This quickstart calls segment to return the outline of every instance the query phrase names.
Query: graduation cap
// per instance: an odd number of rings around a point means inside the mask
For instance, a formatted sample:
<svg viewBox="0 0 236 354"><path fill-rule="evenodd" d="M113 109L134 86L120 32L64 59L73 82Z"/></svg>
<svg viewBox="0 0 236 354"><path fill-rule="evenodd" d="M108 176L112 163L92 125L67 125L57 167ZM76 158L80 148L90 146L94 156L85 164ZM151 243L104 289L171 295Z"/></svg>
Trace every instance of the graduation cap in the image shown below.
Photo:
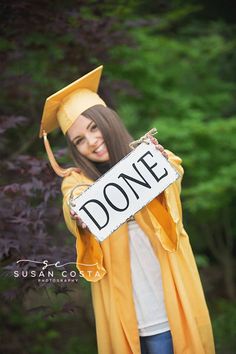
<svg viewBox="0 0 236 354"><path fill-rule="evenodd" d="M48 157L53 169L59 176L64 177L69 175L73 171L79 171L79 169L74 167L72 168L64 169L59 166L56 161L47 138L47 134L59 127L60 127L63 133L65 134L79 116L87 109L96 105L101 105L106 106L105 102L100 97L97 93L98 88L102 72L103 66L99 66L99 67L88 73L47 98L44 107L39 136L44 138L44 142Z"/></svg>

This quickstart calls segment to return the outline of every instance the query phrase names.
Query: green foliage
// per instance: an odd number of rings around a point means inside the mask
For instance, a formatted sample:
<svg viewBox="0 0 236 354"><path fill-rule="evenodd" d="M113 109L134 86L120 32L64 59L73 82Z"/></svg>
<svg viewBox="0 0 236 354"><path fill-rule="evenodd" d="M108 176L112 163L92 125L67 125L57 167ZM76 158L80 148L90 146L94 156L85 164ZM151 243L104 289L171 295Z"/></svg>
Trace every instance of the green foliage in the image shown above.
<svg viewBox="0 0 236 354"><path fill-rule="evenodd" d="M209 260L207 256L203 254L199 254L195 255L195 257L196 263L198 267L205 268L209 266Z"/></svg>
<svg viewBox="0 0 236 354"><path fill-rule="evenodd" d="M41 313L33 314L26 316L24 312L16 303L11 305L11 312L7 312L7 307L1 310L1 333L4 334L1 341L1 347L4 353L10 353L16 352L21 353L25 352L30 353L39 353L43 351L48 354L54 353L51 345L53 340L59 336L58 331L54 330L51 326L49 321L46 321ZM9 345L9 337L11 337L11 342ZM24 340L24 352L22 346L23 342Z"/></svg>
<svg viewBox="0 0 236 354"><path fill-rule="evenodd" d="M171 142L171 149L178 152L183 158L184 166L186 170L186 181L184 185L183 193L186 208L193 214L200 213L202 218L207 211L206 217L209 217L209 213L214 214L231 203L232 199L236 192L234 181L236 177L236 165L234 157L236 153L236 146L234 137L236 133L236 121L234 117L226 120L217 118L216 120L202 121L199 119L185 120L176 124L174 121L168 128L165 122L156 122L164 136L163 140L167 142Z"/></svg>
<svg viewBox="0 0 236 354"><path fill-rule="evenodd" d="M6 313L1 314L1 319L6 321L1 325L1 332L3 336L1 342L1 350L4 350L4 354L18 352L19 354L23 353L34 354L39 353L54 354L58 353L69 354L97 354L96 346L95 333L91 336L90 329L85 327L79 318L77 320L70 315L58 316L54 318L45 318L43 313L29 314L26 316L24 311L16 306L12 306L7 321L5 317ZM11 337L11 343L9 343L9 337Z"/></svg>
<svg viewBox="0 0 236 354"><path fill-rule="evenodd" d="M213 329L216 341L216 352L219 354L232 354L235 352L236 342L235 334L236 322L236 306L235 302L229 302L222 299L215 303L214 315L212 319Z"/></svg>
<svg viewBox="0 0 236 354"><path fill-rule="evenodd" d="M24 305L21 297L10 302L2 299L4 303L0 310L1 351L5 354L17 353L22 354L35 354L39 353L54 354L60 353L67 354L97 354L94 323L92 316L87 316L86 306L90 301L90 296L87 284L82 283L83 292L74 285L71 286L71 293L58 292L57 294L49 288L47 297L42 288L35 292L30 292L24 296ZM10 278L4 278L1 282L1 292L8 287L10 297L10 287L16 282ZM77 296L73 296L73 290L76 295Z"/></svg>
<svg viewBox="0 0 236 354"><path fill-rule="evenodd" d="M192 36L193 26L184 27L185 31L173 38L162 34L157 34L148 29L140 29L132 32L136 42L135 56L132 49L125 47L113 48L113 63L120 61L124 64L115 69L111 64L109 68L113 77L120 78L125 77L132 85L133 89L132 94L128 95L124 91L119 93L117 102L119 113L126 121L127 125L135 137L139 137L151 127L156 127L159 133L157 139L167 148L181 156L186 173L184 178L183 199L187 218L191 223L191 229L195 229L196 234L199 233L198 224L195 220L196 216L202 222L220 223L219 216L224 210L230 206L230 218L234 222L235 207L232 202L236 195L235 181L236 175L236 165L235 161L236 149L236 107L235 102L236 82L228 75L229 67L233 70L235 64L231 58L235 44L235 40L224 34L225 25L209 24L194 37Z"/></svg>
<svg viewBox="0 0 236 354"><path fill-rule="evenodd" d="M118 103L121 107L123 103L135 105L139 113L137 118L144 127L147 120L152 123L157 119L169 125L169 118L179 122L186 119L191 120L199 119L204 120L214 119L222 114L226 117L233 108L235 112L234 96L235 90L235 84L221 76L223 59L232 52L232 43L227 41L219 34L204 35L196 38L171 38L161 35L155 35L144 29L133 32L137 44L134 57L132 48L125 47L113 49L113 59L115 63L119 61L127 64L115 69L112 64L110 68L117 78L127 78L133 85L137 93L133 100L125 94L120 94Z"/></svg>

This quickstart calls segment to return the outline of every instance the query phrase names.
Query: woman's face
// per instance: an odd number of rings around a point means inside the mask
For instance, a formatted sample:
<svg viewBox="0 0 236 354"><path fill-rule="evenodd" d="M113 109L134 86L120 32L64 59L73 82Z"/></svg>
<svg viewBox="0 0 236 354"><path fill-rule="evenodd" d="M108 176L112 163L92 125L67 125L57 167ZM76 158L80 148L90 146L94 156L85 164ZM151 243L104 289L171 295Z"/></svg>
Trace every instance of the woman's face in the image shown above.
<svg viewBox="0 0 236 354"><path fill-rule="evenodd" d="M104 162L109 161L109 154L106 146L101 132L94 121L82 115L80 115L75 121L72 125L67 131L69 138L76 147L79 153L88 159L95 162Z"/></svg>

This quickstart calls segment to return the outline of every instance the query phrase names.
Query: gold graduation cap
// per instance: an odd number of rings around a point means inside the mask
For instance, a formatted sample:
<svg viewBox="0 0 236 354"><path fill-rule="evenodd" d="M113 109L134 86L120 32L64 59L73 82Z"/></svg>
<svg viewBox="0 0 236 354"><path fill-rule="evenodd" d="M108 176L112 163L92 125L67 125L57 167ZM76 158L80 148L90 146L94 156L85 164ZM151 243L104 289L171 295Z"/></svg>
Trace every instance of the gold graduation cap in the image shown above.
<svg viewBox="0 0 236 354"><path fill-rule="evenodd" d="M44 137L45 147L51 164L54 170L59 176L64 177L70 174L73 169L77 171L80 169L76 168L62 169L57 163L55 159L49 143L47 139L47 134L57 128L60 127L64 134L65 134L75 121L83 112L89 108L99 104L105 106L106 106L105 102L101 99L97 93L103 67L104 66L99 66L99 67L90 72L47 98L44 107L39 137Z"/></svg>

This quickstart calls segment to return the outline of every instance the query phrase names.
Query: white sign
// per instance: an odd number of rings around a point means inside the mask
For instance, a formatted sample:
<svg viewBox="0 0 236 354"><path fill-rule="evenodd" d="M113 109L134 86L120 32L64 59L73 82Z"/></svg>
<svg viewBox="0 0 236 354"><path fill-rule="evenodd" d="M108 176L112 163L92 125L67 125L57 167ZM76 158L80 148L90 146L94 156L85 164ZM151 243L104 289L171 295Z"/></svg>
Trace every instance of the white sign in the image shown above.
<svg viewBox="0 0 236 354"><path fill-rule="evenodd" d="M102 176L92 185L74 199L74 205L72 208L80 217L97 239L101 241L105 239L131 216L141 209L158 195L180 176L167 160L153 144L142 143L131 152L106 173Z"/></svg>

